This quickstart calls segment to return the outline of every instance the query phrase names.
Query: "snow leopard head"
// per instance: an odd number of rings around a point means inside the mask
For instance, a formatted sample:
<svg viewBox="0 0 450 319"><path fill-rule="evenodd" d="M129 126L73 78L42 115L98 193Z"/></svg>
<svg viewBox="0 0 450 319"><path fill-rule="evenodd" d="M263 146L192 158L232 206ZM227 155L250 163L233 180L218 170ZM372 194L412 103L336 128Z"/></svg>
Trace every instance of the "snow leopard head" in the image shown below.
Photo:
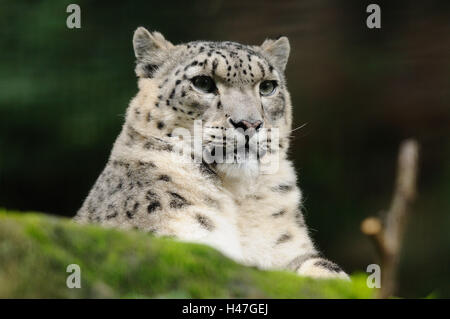
<svg viewBox="0 0 450 319"><path fill-rule="evenodd" d="M281 37L275 40L265 40L260 46L246 45L228 41L224 42L197 41L176 45L165 39L163 35L157 32L150 32L140 26L134 33L133 43L136 60L136 73L139 78L141 91L153 91L147 93L154 97L150 105L137 105L130 113L142 115L141 130L146 130L145 125L154 132L163 137L174 137L174 129L183 128L193 132L196 121L201 121L203 132L202 146L205 154L211 158L217 168L238 174L242 168L257 170L260 160L269 153L285 152L292 121L290 97L287 88L284 74L291 45L286 37ZM227 163L217 161L221 149L220 155ZM275 142L271 136L276 136ZM234 140L229 140L232 135Z"/></svg>

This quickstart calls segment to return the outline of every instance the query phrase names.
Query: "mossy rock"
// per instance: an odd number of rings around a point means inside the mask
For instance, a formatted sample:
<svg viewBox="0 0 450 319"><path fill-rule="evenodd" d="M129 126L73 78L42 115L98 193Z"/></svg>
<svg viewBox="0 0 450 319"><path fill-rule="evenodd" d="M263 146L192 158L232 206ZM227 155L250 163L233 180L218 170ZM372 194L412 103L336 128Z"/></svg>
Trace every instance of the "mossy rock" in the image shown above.
<svg viewBox="0 0 450 319"><path fill-rule="evenodd" d="M156 238L150 235L135 231L124 231L103 228L92 225L78 225L70 220L36 213L19 213L0 210L0 298L371 298L376 292L366 286L366 276L362 274L352 276L352 282L337 280L315 280L284 271L262 271L255 268L242 266L225 257L217 251L204 245L184 243L169 238ZM67 288L66 281L69 274L66 270L69 264L78 264L81 269L81 288Z"/></svg>

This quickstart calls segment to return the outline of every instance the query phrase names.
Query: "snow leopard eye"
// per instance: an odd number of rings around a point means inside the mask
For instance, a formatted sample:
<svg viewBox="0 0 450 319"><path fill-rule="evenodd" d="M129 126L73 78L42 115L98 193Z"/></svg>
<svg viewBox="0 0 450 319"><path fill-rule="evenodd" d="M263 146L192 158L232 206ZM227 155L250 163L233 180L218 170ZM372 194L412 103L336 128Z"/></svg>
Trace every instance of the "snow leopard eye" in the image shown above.
<svg viewBox="0 0 450 319"><path fill-rule="evenodd" d="M191 80L195 88L205 93L212 93L216 91L217 89L213 79L211 77L207 76L196 76Z"/></svg>
<svg viewBox="0 0 450 319"><path fill-rule="evenodd" d="M260 85L259 90L260 88L260 95L263 96L269 96L273 94L274 93L277 86L277 82L275 81L267 80L260 83Z"/></svg>

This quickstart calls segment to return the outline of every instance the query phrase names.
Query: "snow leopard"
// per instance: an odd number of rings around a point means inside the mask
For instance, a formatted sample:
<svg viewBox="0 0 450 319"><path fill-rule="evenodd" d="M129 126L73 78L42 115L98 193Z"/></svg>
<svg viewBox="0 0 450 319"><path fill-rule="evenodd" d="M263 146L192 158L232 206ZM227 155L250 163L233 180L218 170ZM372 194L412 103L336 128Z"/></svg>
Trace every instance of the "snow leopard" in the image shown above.
<svg viewBox="0 0 450 319"><path fill-rule="evenodd" d="M235 42L195 41L174 45L158 32L151 32L140 26L133 35L133 45L136 62L135 72L138 78L138 93L130 102L122 129L114 144L108 161L74 219L81 223L95 223L108 227L137 230L184 241L209 245L238 262L263 269L289 270L305 277L349 279L348 275L336 264L323 257L311 239L302 211L302 194L297 184L296 172L288 155L292 122L292 105L286 82L285 71L290 51L289 38L267 39L260 45L246 45ZM230 131L234 137L241 137L241 143L228 137ZM226 154L226 160L218 160L217 153Z"/></svg>

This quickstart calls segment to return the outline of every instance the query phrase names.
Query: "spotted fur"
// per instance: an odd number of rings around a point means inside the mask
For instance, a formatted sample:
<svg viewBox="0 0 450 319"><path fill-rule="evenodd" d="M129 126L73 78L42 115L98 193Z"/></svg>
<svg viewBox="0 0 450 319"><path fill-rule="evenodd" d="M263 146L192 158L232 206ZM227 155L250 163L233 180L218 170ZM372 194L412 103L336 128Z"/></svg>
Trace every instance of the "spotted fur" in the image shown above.
<svg viewBox="0 0 450 319"><path fill-rule="evenodd" d="M77 221L127 229L137 229L161 236L171 236L185 241L205 243L214 247L235 260L262 268L289 269L302 275L347 278L346 274L336 265L320 257L310 238L301 210L301 196L292 164L287 158L292 118L291 102L284 75L290 48L286 37L266 41L260 46L243 45L235 42L216 42L198 41L175 45L166 40L160 33L138 28L133 37L139 91L129 105L124 126L113 147L110 158L76 216ZM262 138L260 142L251 145L249 137L245 137L249 152L260 150L259 156L239 162L239 154L226 135L230 130L239 130L235 124L244 120L250 123L260 121L264 129L253 134ZM187 154L180 151L181 147L193 142L178 132L181 127L194 135L196 119L202 121L203 145ZM201 92L192 84L195 76L207 76L214 80L215 88L210 92ZM271 81L277 85L270 96L261 95L259 89L262 81ZM264 172L263 159L278 163L277 169L269 174ZM230 157L230 163L221 163L216 160L218 151ZM276 127L280 140L273 144L270 134ZM199 150L204 156L202 161L196 161Z"/></svg>

